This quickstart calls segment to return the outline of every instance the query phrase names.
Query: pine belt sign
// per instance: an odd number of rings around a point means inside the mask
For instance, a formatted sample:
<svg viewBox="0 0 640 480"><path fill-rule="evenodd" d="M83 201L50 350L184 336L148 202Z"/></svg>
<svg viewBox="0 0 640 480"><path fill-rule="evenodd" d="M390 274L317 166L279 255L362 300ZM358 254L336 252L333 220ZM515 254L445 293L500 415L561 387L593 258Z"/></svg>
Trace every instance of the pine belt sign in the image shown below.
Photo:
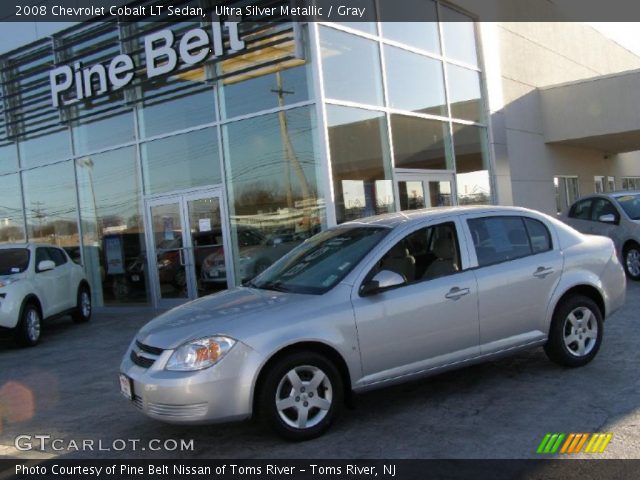
<svg viewBox="0 0 640 480"><path fill-rule="evenodd" d="M213 21L211 25L211 37L208 31L202 28L194 28L187 31L177 42L173 31L166 29L144 36L144 55L147 79L170 73L177 67L179 62L189 65L193 65L246 49L245 42L239 37L238 22L230 21ZM116 56L107 64L98 63L84 68L80 61L70 65L58 66L49 72L49 79L52 103L53 107L63 106L107 92L125 87L133 80L137 68L133 57L124 53ZM75 98L66 100L61 97L66 92L75 92ZM223 29L228 32L228 48L226 52L223 38Z"/></svg>

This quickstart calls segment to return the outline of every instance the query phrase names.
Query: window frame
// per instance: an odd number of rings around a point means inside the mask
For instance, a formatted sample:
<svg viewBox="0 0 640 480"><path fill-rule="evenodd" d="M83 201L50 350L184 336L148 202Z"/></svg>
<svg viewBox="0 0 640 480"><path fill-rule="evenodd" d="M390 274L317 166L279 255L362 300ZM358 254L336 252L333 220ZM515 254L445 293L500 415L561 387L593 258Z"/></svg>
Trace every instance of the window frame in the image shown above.
<svg viewBox="0 0 640 480"><path fill-rule="evenodd" d="M550 252L556 250L558 243L553 229L542 219L529 215L512 212L505 214L490 212L485 213L465 216L464 220L466 231L466 239L470 255L472 252L475 257L475 265L469 269L472 270L489 267L523 259ZM521 221L527 237L530 250L529 254L480 265L475 244L469 222L471 220L491 219L492 218L515 218ZM546 228L551 244L551 248L547 250L539 252L534 252L531 236L526 224L525 219L534 220L539 222Z"/></svg>
<svg viewBox="0 0 640 480"><path fill-rule="evenodd" d="M363 262L363 267L357 275L360 280L353 283L357 286L357 292L360 297L364 297L363 292L363 286L375 276L377 267L380 262L389 252L393 248L399 243L420 230L427 229L449 224L453 226L456 237L456 252L460 265L460 269L454 273L434 278L422 278L412 281L408 281L402 284L381 290L381 293L401 288L450 277L464 272L470 269L467 259L463 257L463 250L461 247L461 239L466 239L460 224L456 218L448 217L444 219L435 219L426 222L422 222L410 229L403 229L390 239L385 239L384 245L381 250L373 254L371 258ZM430 236L428 242L431 243L434 239ZM366 274L362 275L364 271Z"/></svg>

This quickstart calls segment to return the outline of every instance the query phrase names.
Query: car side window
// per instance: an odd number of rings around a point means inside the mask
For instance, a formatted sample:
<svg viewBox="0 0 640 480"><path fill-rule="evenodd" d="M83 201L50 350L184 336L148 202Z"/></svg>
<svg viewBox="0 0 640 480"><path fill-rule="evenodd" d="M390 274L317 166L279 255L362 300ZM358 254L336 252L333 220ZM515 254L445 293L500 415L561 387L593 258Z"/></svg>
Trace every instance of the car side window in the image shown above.
<svg viewBox="0 0 640 480"><path fill-rule="evenodd" d="M53 260L57 267L65 264L66 262L67 264L67 258L65 254L60 249L51 247L47 249L49 254L50 259Z"/></svg>
<svg viewBox="0 0 640 480"><path fill-rule="evenodd" d="M479 266L485 266L528 256L533 252L530 239L522 217L514 216L495 216L471 219L467 221L473 240Z"/></svg>
<svg viewBox="0 0 640 480"><path fill-rule="evenodd" d="M370 278L380 271L387 270L400 274L409 284L450 275L461 270L459 247L455 224L451 222L425 227L413 232L405 237L388 250L386 254L379 260L368 276Z"/></svg>
<svg viewBox="0 0 640 480"><path fill-rule="evenodd" d="M601 216L610 214L614 215L615 221L618 222L619 220L619 213L610 201L604 198L598 198L593 202L593 206L591 216L591 221L599 221Z"/></svg>
<svg viewBox="0 0 640 480"><path fill-rule="evenodd" d="M530 218L525 217L524 220L529 237L533 253L534 254L545 252L553 249L553 247L550 233L547 227L540 221Z"/></svg>
<svg viewBox="0 0 640 480"><path fill-rule="evenodd" d="M592 199L587 199L576 202L571 208L568 216L571 218L586 220L590 220L592 203Z"/></svg>
<svg viewBox="0 0 640 480"><path fill-rule="evenodd" d="M37 247L36 250L35 258L36 272L41 272L38 270L38 266L41 261L50 260L54 260L50 257L49 253L48 248L42 247Z"/></svg>

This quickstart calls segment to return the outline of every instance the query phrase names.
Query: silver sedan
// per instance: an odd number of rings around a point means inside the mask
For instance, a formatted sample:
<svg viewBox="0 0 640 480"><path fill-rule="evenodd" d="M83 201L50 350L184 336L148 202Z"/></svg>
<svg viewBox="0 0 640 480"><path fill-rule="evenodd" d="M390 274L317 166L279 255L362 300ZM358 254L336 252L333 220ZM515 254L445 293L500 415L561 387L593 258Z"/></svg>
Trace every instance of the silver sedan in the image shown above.
<svg viewBox="0 0 640 480"><path fill-rule="evenodd" d="M625 302L625 276L610 239L581 234L557 220L526 209L501 207L457 207L385 215L342 224L312 237L270 267L248 285L205 297L164 313L143 327L133 340L121 364L120 391L152 419L189 424L236 420L258 416L288 439L308 439L324 433L353 394L402 382L542 345L551 360L566 367L583 366L595 357L602 341L604 320Z"/></svg>
<svg viewBox="0 0 640 480"><path fill-rule="evenodd" d="M582 198L573 204L562 216L563 221L583 233L607 236L613 240L626 272L629 278L636 281L640 280L640 192L625 191L597 194Z"/></svg>

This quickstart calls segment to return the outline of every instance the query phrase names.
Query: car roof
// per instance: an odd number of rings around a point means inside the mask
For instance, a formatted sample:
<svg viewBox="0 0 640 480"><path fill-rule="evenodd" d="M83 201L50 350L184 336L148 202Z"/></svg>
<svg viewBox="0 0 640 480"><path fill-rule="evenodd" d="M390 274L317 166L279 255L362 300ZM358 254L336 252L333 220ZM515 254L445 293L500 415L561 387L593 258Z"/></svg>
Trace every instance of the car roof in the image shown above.
<svg viewBox="0 0 640 480"><path fill-rule="evenodd" d="M44 247L48 247L61 248L56 245L43 243L25 242L15 243L0 244L0 249L19 248Z"/></svg>
<svg viewBox="0 0 640 480"><path fill-rule="evenodd" d="M434 207L416 210L383 214L350 221L342 224L339 226L353 226L357 225L378 226L390 228L394 228L405 223L427 219L435 219L468 213L538 213L529 209L518 207L511 207L491 205L484 205L481 206Z"/></svg>

